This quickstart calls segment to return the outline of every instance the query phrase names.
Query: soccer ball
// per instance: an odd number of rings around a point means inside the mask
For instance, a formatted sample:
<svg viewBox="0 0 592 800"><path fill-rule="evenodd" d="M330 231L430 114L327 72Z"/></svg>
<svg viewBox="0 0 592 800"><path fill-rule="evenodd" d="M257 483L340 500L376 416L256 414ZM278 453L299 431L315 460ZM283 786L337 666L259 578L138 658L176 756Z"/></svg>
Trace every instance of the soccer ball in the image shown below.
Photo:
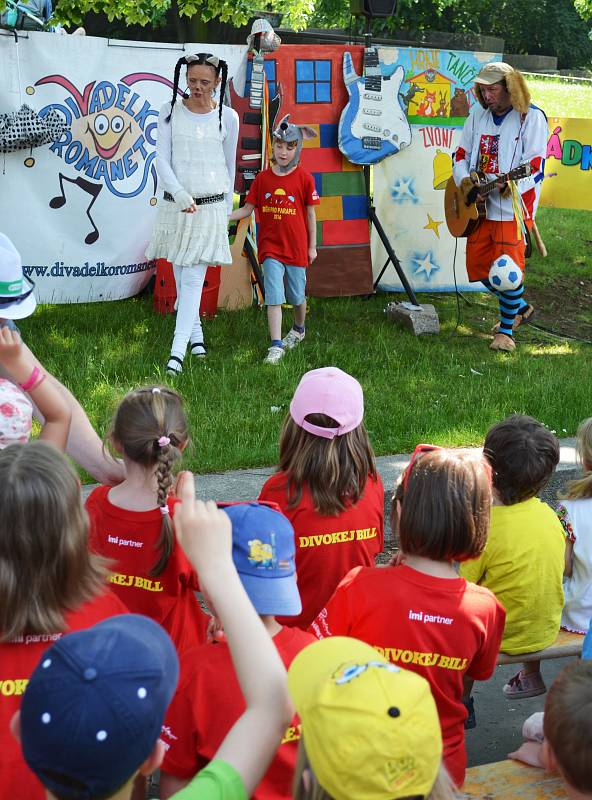
<svg viewBox="0 0 592 800"><path fill-rule="evenodd" d="M509 255L503 254L493 261L492 265L489 272L489 281L493 288L502 291L511 291L519 288L523 281L523 273L521 269Z"/></svg>

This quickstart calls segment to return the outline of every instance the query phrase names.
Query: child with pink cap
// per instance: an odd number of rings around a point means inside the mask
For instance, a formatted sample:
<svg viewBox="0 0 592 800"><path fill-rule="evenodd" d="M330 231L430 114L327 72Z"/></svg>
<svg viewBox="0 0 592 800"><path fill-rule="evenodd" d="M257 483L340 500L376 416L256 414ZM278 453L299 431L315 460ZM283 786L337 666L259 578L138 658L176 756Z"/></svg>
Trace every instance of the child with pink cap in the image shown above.
<svg viewBox="0 0 592 800"><path fill-rule="evenodd" d="M342 578L354 567L375 565L375 556L383 550L384 489L376 468L374 456L363 421L364 400L362 387L356 379L336 367L326 367L307 372L302 378L293 397L281 434L278 472L267 480L260 494L260 500L276 502L295 529L297 578L303 611L297 616L279 618L282 624L306 629L330 597Z"/></svg>

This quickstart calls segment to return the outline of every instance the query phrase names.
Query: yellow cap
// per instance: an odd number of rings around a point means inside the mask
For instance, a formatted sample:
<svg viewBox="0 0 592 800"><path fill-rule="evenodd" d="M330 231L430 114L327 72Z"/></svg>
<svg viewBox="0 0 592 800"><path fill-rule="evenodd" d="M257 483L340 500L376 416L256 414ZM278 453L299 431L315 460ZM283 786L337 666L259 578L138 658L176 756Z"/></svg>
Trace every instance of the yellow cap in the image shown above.
<svg viewBox="0 0 592 800"><path fill-rule="evenodd" d="M442 736L436 707L427 681L419 675L389 663L372 647L355 639L344 637L331 637L312 644L300 652L291 664L288 674L289 690L300 718L308 759L319 784L336 800L392 800L412 796L427 796L432 788L440 767L442 754Z"/></svg>

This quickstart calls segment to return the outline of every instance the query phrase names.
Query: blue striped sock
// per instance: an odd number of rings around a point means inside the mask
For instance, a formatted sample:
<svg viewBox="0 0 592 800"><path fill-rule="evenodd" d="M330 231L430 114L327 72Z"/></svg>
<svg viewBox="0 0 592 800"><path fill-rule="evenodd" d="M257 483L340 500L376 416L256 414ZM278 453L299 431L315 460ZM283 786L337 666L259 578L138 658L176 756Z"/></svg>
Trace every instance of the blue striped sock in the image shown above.
<svg viewBox="0 0 592 800"><path fill-rule="evenodd" d="M502 292L494 288L487 279L482 281L486 288L498 298L500 315L500 323L499 332L509 336L513 338L513 323L516 316L524 305L522 299L524 292L524 284L514 290Z"/></svg>

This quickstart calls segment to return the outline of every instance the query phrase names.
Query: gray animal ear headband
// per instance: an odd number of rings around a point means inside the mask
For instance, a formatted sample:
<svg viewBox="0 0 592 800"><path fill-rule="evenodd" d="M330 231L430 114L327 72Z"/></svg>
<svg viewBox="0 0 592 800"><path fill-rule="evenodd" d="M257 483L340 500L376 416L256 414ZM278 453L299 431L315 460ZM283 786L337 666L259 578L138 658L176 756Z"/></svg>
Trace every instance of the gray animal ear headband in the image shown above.
<svg viewBox="0 0 592 800"><path fill-rule="evenodd" d="M217 70L219 66L220 60L217 56L210 54L196 54L194 55L189 55L185 57L185 61L188 66L193 63L202 61L202 63L206 63L212 66Z"/></svg>
<svg viewBox="0 0 592 800"><path fill-rule="evenodd" d="M273 132L272 136L277 141L288 142L297 142L295 158L285 167L276 165L279 169L280 173L287 172L295 167L299 163L303 140L315 138L317 134L315 130L309 126L292 124L289 121L290 114L286 114L280 121L278 125Z"/></svg>

